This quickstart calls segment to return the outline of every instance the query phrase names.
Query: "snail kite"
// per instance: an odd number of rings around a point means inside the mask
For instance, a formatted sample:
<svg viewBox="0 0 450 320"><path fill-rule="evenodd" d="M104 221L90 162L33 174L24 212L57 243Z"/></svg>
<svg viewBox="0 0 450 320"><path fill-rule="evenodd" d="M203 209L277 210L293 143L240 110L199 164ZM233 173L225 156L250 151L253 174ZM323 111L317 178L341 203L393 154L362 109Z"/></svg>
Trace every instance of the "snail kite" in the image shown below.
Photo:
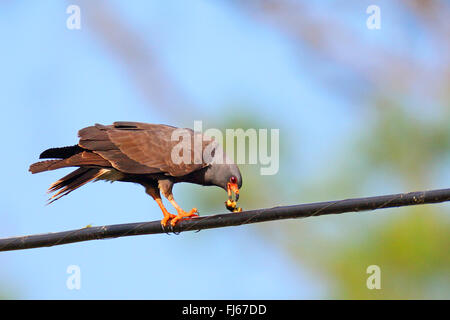
<svg viewBox="0 0 450 320"><path fill-rule="evenodd" d="M186 182L209 186L216 185L227 191L228 199L225 204L228 209L235 212L242 211L236 205L242 183L242 179L238 166L230 161L224 153L222 148L215 141L189 129L182 129L166 125L131 122L116 122L112 125L102 125L98 124L80 130L78 134L80 139L78 145L59 148L52 148L45 151L40 155L40 159L52 159L31 164L29 171L35 173L67 167L79 167L54 183L49 187L49 192L57 192L49 199L50 203L56 200L89 182L99 180L133 182L143 185L145 190L158 204L164 215L161 224L165 227L168 222L173 226L180 220L198 216L196 207L186 213L175 201L172 192L173 184L180 182ZM166 197L177 211L177 215L169 213L162 203L160 192ZM180 144L180 139L173 139L173 135L185 138L184 144ZM235 200L231 198L234 192Z"/></svg>

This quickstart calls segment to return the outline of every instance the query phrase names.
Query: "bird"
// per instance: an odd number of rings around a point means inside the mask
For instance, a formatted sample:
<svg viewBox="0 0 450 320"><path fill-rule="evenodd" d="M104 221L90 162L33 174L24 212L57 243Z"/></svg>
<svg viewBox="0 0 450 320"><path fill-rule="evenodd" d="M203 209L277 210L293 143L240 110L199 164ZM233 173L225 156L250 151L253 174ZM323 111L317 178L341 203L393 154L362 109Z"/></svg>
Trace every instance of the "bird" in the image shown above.
<svg viewBox="0 0 450 320"><path fill-rule="evenodd" d="M198 217L198 210L194 208L185 212L175 200L172 191L174 184L182 182L219 187L227 191L228 199L225 204L230 211L237 212L243 211L236 204L242 184L242 177L238 166L226 156L221 145L212 139L188 128L179 128L167 125L124 121L118 121L110 125L95 124L78 131L79 142L75 145L48 149L42 152L39 158L48 160L36 162L29 167L29 171L34 174L69 167L77 167L77 169L53 183L47 193L54 193L49 200L49 204L68 194L89 182L98 180L129 182L140 184L145 188L145 192L154 199L163 213L162 226L166 227L169 222L173 228L179 221ZM173 206L178 214L171 214L163 204L161 192Z"/></svg>

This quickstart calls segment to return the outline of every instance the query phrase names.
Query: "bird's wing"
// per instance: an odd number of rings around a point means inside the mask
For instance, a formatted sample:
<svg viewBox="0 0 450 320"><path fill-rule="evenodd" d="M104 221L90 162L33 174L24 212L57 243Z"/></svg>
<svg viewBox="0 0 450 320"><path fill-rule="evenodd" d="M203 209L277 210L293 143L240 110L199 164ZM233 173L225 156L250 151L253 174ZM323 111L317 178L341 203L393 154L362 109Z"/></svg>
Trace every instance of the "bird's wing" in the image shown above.
<svg viewBox="0 0 450 320"><path fill-rule="evenodd" d="M147 174L162 173L174 176L182 176L207 166L207 164L201 161L185 163L174 163L172 159L172 151L174 147L180 141L171 141L172 134L177 128L171 126L141 123L131 122L116 122L110 126L97 125L85 128L79 131L80 140L79 145L100 155L111 163L113 167L123 172L133 174ZM193 158L195 144L191 143L191 147L189 150ZM191 135L192 142L194 139L194 133L191 129L186 129ZM200 144L201 151L199 153L201 156L205 143Z"/></svg>

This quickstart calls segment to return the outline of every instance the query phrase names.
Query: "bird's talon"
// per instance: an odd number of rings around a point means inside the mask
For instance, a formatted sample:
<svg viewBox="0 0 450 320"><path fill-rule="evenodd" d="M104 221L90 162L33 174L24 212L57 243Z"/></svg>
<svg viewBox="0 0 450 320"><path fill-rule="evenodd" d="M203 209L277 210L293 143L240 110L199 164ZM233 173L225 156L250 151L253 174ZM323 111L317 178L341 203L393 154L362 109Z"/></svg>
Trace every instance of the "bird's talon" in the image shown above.
<svg viewBox="0 0 450 320"><path fill-rule="evenodd" d="M184 212L186 211L179 210L179 214L172 219L170 223L173 227L174 226L176 225L178 221L182 220L186 220L194 217L198 217L199 215L196 213L198 212L196 208L194 208L189 211L190 212Z"/></svg>
<svg viewBox="0 0 450 320"><path fill-rule="evenodd" d="M179 235L180 233L180 231L175 231L174 226L171 225L171 229L174 235Z"/></svg>
<svg viewBox="0 0 450 320"><path fill-rule="evenodd" d="M176 217L176 215L168 213L167 213L161 221L161 225L163 230L166 234L170 235L171 234L169 233L174 231L170 229L171 227L169 223L169 231L166 229L168 225L169 220L170 220Z"/></svg>
<svg viewBox="0 0 450 320"><path fill-rule="evenodd" d="M161 225L164 229L167 225L168 218L167 220L166 220L165 218L161 220Z"/></svg>
<svg viewBox="0 0 450 320"><path fill-rule="evenodd" d="M167 228L167 224L165 225L164 226L161 222L161 227L164 233L167 233L165 234L170 235L169 231L167 231L166 226Z"/></svg>

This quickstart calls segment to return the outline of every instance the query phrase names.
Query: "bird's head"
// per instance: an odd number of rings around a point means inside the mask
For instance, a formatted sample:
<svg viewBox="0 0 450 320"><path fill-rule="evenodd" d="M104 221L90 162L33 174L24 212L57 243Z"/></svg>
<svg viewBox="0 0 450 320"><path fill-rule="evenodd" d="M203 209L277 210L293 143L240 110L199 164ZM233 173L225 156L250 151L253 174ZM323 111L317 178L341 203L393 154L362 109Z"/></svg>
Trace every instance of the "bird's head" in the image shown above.
<svg viewBox="0 0 450 320"><path fill-rule="evenodd" d="M239 198L239 190L242 186L242 179L240 171L236 164L220 164L214 163L209 166L205 173L205 181L210 184L218 186L222 188L227 192L228 196L228 200L226 203L226 207L231 211L241 210L235 206ZM235 197L235 201L232 197L234 193Z"/></svg>

